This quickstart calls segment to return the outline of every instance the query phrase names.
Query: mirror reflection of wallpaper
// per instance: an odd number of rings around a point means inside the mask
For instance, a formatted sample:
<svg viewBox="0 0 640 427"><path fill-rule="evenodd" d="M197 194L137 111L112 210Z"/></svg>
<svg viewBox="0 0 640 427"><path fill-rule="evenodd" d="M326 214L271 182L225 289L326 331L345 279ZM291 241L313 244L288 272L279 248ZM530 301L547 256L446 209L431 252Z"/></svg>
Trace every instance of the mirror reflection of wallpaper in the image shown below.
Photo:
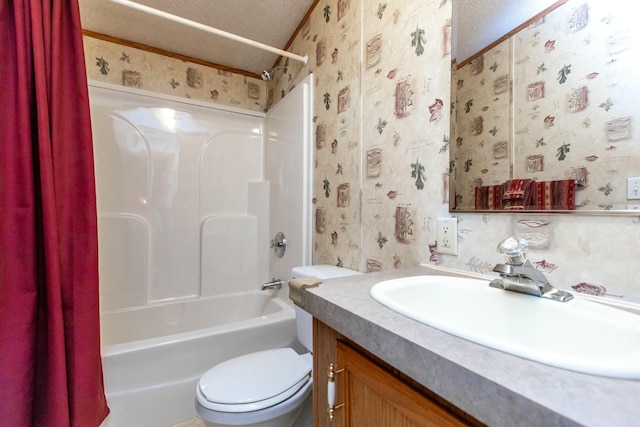
<svg viewBox="0 0 640 427"><path fill-rule="evenodd" d="M639 138L634 129L640 116L638 101L640 89L635 83L638 74L637 23L620 0L604 2L570 1L479 57L457 70L456 136L454 140L455 186L459 210L474 209L474 190L477 185L495 185L512 178L531 179L538 181L576 179L576 210L623 210L635 202L627 199L627 178L640 176ZM513 96L512 125L509 120L509 96ZM513 149L513 162L507 154Z"/></svg>
<svg viewBox="0 0 640 427"><path fill-rule="evenodd" d="M456 91L457 99L452 129L451 154L455 167L452 171L451 188L456 192L450 199L458 209L470 210L474 208L474 191L476 186L501 184L510 177L511 155L510 119L511 95L509 88L511 80L509 63L511 59L510 41L507 40L457 70L452 83L453 90Z"/></svg>

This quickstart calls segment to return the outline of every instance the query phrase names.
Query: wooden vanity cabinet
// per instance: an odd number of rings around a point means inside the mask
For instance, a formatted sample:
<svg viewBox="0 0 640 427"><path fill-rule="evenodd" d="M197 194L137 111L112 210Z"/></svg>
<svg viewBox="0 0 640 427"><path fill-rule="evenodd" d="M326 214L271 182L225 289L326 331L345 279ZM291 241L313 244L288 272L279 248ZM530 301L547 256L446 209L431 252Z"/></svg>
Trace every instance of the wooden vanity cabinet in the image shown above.
<svg viewBox="0 0 640 427"><path fill-rule="evenodd" d="M376 358L322 322L313 318L314 378L313 390L314 408L314 427L358 427L465 426L481 426L482 424L446 401L413 381L392 367ZM327 383L329 367L332 362L335 368L336 407L333 420L329 420Z"/></svg>

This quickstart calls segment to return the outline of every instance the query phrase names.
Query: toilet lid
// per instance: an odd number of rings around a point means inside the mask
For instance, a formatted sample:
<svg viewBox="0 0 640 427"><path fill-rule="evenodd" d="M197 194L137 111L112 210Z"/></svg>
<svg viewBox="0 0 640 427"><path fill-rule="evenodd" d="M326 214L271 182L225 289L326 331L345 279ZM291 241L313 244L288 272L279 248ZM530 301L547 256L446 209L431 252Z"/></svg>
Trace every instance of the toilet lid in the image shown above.
<svg viewBox="0 0 640 427"><path fill-rule="evenodd" d="M253 353L231 359L214 366L201 377L198 385L200 393L206 400L211 409L228 412L244 412L262 409L282 402L297 392L310 378L311 367L308 362L291 348L284 348Z"/></svg>

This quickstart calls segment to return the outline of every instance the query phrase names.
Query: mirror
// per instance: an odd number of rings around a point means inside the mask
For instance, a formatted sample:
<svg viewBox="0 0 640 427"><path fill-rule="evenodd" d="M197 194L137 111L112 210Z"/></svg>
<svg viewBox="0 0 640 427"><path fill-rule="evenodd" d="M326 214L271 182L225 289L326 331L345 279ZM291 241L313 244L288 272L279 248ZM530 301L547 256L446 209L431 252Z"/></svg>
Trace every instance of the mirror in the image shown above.
<svg viewBox="0 0 640 427"><path fill-rule="evenodd" d="M538 9L514 29L474 55L452 65L450 212L504 211L531 211L638 215L640 210L640 86L635 82L640 73L638 26L627 2L620 0L563 0ZM495 22L505 22L505 14L515 14L522 1L502 0L495 14L479 13L476 2L454 1L454 53L465 51L465 37L480 39L490 30L484 30L480 22L461 24L468 7L474 17L490 16L496 21L488 25L495 31Z"/></svg>

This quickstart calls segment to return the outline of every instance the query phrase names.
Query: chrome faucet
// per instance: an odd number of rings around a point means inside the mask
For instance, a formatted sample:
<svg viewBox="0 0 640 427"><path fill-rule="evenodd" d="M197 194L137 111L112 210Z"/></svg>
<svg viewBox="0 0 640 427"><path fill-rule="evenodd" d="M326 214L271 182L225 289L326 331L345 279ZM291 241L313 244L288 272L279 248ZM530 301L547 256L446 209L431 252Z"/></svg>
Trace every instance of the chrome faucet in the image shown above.
<svg viewBox="0 0 640 427"><path fill-rule="evenodd" d="M262 284L261 289L261 290L274 289L280 289L283 285L287 283L287 281L273 278L272 281Z"/></svg>
<svg viewBox="0 0 640 427"><path fill-rule="evenodd" d="M509 237L498 244L498 252L502 253L507 259L506 264L498 264L494 267L493 271L500 273L500 279L495 279L490 282L490 286L506 290L518 292L562 302L570 301L573 297L570 293L560 290L551 285L543 273L536 269L530 261L526 259L526 251L528 247L528 242L521 238Z"/></svg>

